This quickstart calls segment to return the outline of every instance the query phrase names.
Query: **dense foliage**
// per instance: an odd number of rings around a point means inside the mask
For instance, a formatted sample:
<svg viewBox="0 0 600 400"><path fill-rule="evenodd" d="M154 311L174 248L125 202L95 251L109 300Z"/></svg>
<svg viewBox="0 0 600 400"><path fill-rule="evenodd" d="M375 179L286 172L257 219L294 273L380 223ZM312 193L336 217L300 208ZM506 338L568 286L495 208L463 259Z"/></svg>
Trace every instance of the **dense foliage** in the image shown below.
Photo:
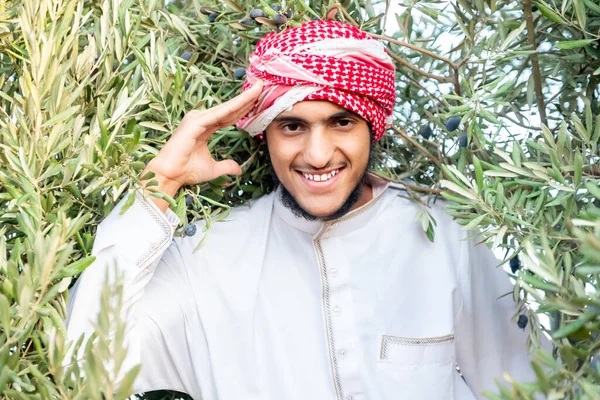
<svg viewBox="0 0 600 400"><path fill-rule="evenodd" d="M499 399L528 399L538 392L551 399L600 398L600 317L599 277L600 271L600 110L598 105L600 69L600 7L595 0L498 1L494 0L423 1L405 0L401 3L354 0L341 2L292 0L283 4L260 1L140 0L0 0L0 399L126 398L135 370L117 388L113 374L105 366L108 359L122 360L119 288L107 288L97 334L102 339L116 334L117 341L102 340L96 345L77 343L82 352L68 352L65 331L67 289L92 260L90 256L95 228L121 197L128 196L138 175L190 109L211 107L239 92L248 55L257 39L272 29L282 29L316 17L335 18L356 24L385 42L398 67L395 124L378 146L376 172L404 184L414 200L426 203L440 194L450 201L449 212L468 229L480 228L489 246L504 250L516 282L514 297L522 307L514 322L532 330L530 345L539 379L531 384L508 382ZM216 134L210 146L217 158L232 157L243 165L243 176L233 179L225 177L183 191L170 202L185 225L189 221L216 215L227 207L267 193L273 187L262 143L231 127ZM553 355L538 351L540 329L553 337ZM434 223L424 211L421 218L426 235L434 239Z"/></svg>

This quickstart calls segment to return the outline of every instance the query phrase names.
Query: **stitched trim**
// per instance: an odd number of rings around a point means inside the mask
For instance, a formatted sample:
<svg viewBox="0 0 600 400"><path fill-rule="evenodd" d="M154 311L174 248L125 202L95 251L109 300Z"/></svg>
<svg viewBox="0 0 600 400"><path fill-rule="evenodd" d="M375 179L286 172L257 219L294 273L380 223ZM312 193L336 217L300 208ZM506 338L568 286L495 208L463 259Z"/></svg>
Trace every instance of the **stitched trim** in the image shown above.
<svg viewBox="0 0 600 400"><path fill-rule="evenodd" d="M337 219L324 224L322 228L314 240L319 263L321 267L321 271L323 290L323 298L325 314L326 331L328 342L330 359L337 399L341 400L345 399L338 367L337 357L331 312L328 276L327 271L327 266L321 242L321 237L329 232L331 227L335 227L338 223L360 215L371 208L383 194L385 192L381 192L378 196L374 198L367 204Z"/></svg>
<svg viewBox="0 0 600 400"><path fill-rule="evenodd" d="M136 199L142 208L161 228L164 234L157 242L151 244L149 249L146 250L138 259L135 263L137 267L143 267L151 257L157 253L161 248L169 242L171 235L171 231L169 223L159 216L153 208L147 202L140 191L136 191Z"/></svg>
<svg viewBox="0 0 600 400"><path fill-rule="evenodd" d="M342 400L343 396L343 392L338 367L335 343L331 314L328 277L327 272L327 268L322 248L320 238L315 243L321 266L321 270L323 287L323 298L326 317L326 325L331 364L336 392L338 400Z"/></svg>
<svg viewBox="0 0 600 400"><path fill-rule="evenodd" d="M398 337L386 335L382 335L382 340L380 356L380 360L388 360L388 349L390 344L397 344L407 346L417 346L440 345L454 342L454 334L447 334L449 335L435 337L423 338L418 338Z"/></svg>

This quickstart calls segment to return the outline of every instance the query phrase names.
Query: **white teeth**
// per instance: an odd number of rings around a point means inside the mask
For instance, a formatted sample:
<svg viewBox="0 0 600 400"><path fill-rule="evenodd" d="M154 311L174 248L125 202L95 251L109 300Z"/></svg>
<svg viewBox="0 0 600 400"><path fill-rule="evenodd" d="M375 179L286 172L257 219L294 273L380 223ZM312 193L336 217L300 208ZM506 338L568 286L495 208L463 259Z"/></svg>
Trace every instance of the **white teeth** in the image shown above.
<svg viewBox="0 0 600 400"><path fill-rule="evenodd" d="M305 173L303 174L306 179L312 180L318 182L322 181L326 181L330 179L339 173L339 170L335 170L327 174L317 175L307 174Z"/></svg>

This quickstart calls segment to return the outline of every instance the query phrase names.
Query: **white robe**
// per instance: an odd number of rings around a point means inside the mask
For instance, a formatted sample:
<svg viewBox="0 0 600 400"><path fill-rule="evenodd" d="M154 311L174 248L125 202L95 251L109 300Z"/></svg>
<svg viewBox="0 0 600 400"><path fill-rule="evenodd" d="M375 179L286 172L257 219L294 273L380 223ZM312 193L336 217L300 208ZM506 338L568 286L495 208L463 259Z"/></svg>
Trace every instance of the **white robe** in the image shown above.
<svg viewBox="0 0 600 400"><path fill-rule="evenodd" d="M213 222L207 234L199 223L196 236L172 239L178 219L170 210L165 215L139 193L133 206L122 215L118 215L123 202L99 226L93 253L98 259L81 275L69 302L68 334L73 339L93 331L91 323L98 313L100 292L106 268L117 266L125 272L124 295L130 309L126 344L130 347L126 365L143 364L134 388L137 392L164 389L186 392L196 400L296 400L479 399L483 390L497 392L495 382L507 370L517 381L534 379L525 347L527 334L512 319L515 309L511 295L500 297L513 290L509 279L490 250L465 240L467 233L449 217L439 203L430 210L437 222L435 243L429 242L415 216L421 206L400 196L397 187L374 186L374 199L338 220L326 223L299 219L282 205L277 194L266 195L249 205L236 207L225 222ZM194 253L199 240L206 234L202 247Z"/></svg>

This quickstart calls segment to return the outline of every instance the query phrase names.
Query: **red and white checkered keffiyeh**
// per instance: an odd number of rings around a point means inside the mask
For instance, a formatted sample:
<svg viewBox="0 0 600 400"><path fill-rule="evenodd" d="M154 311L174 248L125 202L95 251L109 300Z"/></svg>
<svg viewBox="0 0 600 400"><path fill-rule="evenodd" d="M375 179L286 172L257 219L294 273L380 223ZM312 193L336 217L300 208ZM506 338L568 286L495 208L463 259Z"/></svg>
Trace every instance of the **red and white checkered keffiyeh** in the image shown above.
<svg viewBox="0 0 600 400"><path fill-rule="evenodd" d="M370 123L375 140L379 140L391 122L392 108L395 100L394 67L382 43L372 38L366 33L349 24L327 20L316 20L288 29L282 33L270 32L259 41L254 52L250 55L246 81L242 90L247 90L259 79L264 81L264 87L255 107L237 123L238 127L247 131L253 136L263 133L268 125L282 112L290 109L295 103L305 100L328 100L357 114Z"/></svg>

